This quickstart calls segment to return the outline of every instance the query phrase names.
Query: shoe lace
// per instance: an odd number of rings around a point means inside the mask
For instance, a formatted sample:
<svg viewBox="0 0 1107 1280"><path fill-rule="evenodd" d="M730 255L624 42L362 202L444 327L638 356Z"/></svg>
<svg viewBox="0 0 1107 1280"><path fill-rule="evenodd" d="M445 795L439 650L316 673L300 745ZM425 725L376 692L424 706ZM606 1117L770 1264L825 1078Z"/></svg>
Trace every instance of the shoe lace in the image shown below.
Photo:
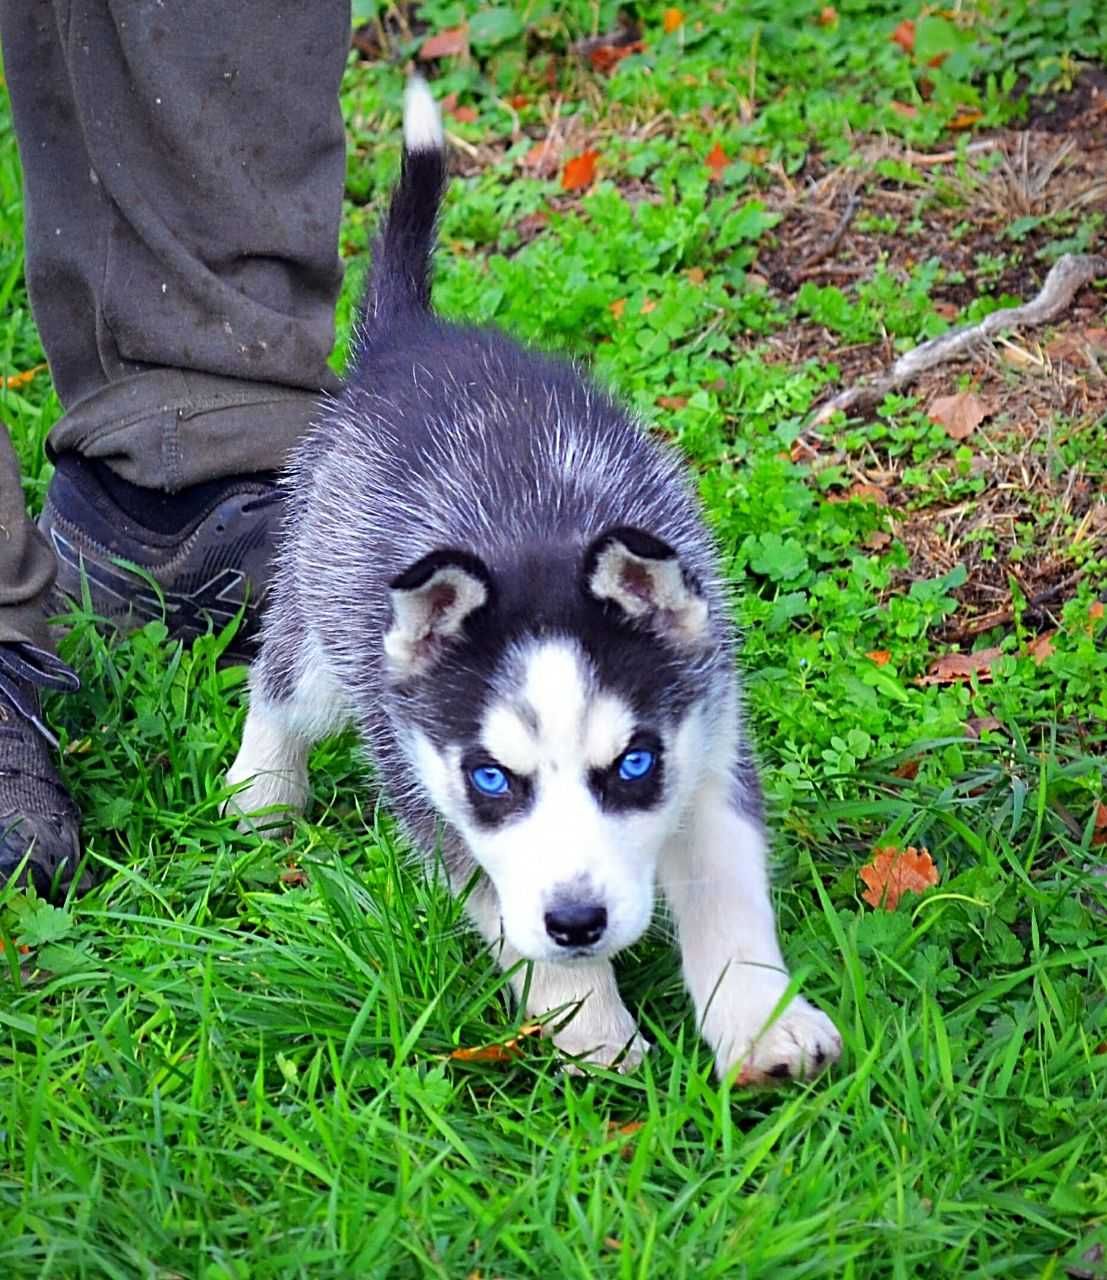
<svg viewBox="0 0 1107 1280"><path fill-rule="evenodd" d="M245 502L241 509L244 514L270 507L282 503L286 495L285 487L276 484L272 489L258 497Z"/></svg>

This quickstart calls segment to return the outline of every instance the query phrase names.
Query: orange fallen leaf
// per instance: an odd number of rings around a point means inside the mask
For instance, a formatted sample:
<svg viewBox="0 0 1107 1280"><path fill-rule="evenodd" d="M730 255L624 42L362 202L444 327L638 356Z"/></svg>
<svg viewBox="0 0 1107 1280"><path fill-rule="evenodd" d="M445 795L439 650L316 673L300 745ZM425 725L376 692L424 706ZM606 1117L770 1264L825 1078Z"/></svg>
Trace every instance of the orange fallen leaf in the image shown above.
<svg viewBox="0 0 1107 1280"><path fill-rule="evenodd" d="M793 443L789 452L789 458L793 463L810 462L816 459L818 455L816 443L805 441L802 437L798 437Z"/></svg>
<svg viewBox="0 0 1107 1280"><path fill-rule="evenodd" d="M459 26L441 31L429 37L420 48L418 57L422 62L466 53L468 49L468 26L464 23Z"/></svg>
<svg viewBox="0 0 1107 1280"><path fill-rule="evenodd" d="M508 104L517 110L524 108L529 104L529 97L525 94L518 93L509 96L507 99Z"/></svg>
<svg viewBox="0 0 1107 1280"><path fill-rule="evenodd" d="M703 269L699 267L692 267L687 270L685 274L690 283L698 285L703 284L705 280L705 273Z"/></svg>
<svg viewBox="0 0 1107 1280"><path fill-rule="evenodd" d="M521 1027L517 1035L509 1040L471 1048L459 1048L450 1052L449 1058L456 1061L473 1062L494 1062L501 1063L510 1061L522 1054L522 1041L541 1032L541 1023L529 1023Z"/></svg>
<svg viewBox="0 0 1107 1280"><path fill-rule="evenodd" d="M478 113L476 109L468 105L459 105L450 109L448 113L452 118L462 123L473 123L477 121L478 117Z"/></svg>
<svg viewBox="0 0 1107 1280"><path fill-rule="evenodd" d="M982 118L983 112L976 108L963 108L951 119L948 126L951 130L960 131L970 128ZM930 65L936 65L933 59Z"/></svg>
<svg viewBox="0 0 1107 1280"><path fill-rule="evenodd" d="M914 757L906 760L893 770L893 776L906 780L913 780L918 774L920 766L920 761Z"/></svg>
<svg viewBox="0 0 1107 1280"><path fill-rule="evenodd" d="M639 314L644 315L652 313L656 309L658 304L655 300L649 298L645 298L640 308Z"/></svg>
<svg viewBox="0 0 1107 1280"><path fill-rule="evenodd" d="M817 20L819 25L825 27L834 26L838 19L838 13L834 7L827 5L821 9Z"/></svg>
<svg viewBox="0 0 1107 1280"><path fill-rule="evenodd" d="M928 407L927 414L930 420L943 427L950 438L960 440L967 438L979 424L995 412L995 404L971 392L960 392L953 395L935 398Z"/></svg>
<svg viewBox="0 0 1107 1280"><path fill-rule="evenodd" d="M915 42L915 22L910 19L904 19L897 26L888 39L896 43L908 53L913 53Z"/></svg>
<svg viewBox="0 0 1107 1280"><path fill-rule="evenodd" d="M626 298L622 298L609 303L609 309L616 320L621 319L625 310L626 302Z"/></svg>
<svg viewBox="0 0 1107 1280"><path fill-rule="evenodd" d="M643 41L634 41L624 44L606 44L595 47L589 52L589 58L592 68L599 73L608 73L622 60L633 54L643 52L646 46Z"/></svg>
<svg viewBox="0 0 1107 1280"><path fill-rule="evenodd" d="M26 955L30 953L30 946L23 944L17 944L16 950L19 955ZM2 939L0 939L0 954L5 950L5 945Z"/></svg>
<svg viewBox="0 0 1107 1280"><path fill-rule="evenodd" d="M939 882L939 875L928 850L909 847L904 851L893 845L875 848L871 862L860 869L859 876L867 887L861 898L872 907L895 910L904 892L920 893Z"/></svg>
<svg viewBox="0 0 1107 1280"><path fill-rule="evenodd" d="M705 163L711 171L711 180L720 181L725 170L730 163L730 159L720 143L716 142L706 159Z"/></svg>
<svg viewBox="0 0 1107 1280"><path fill-rule="evenodd" d="M45 363L40 363L24 371L4 377L1 382L6 389L18 389L30 384L39 373L45 371L49 366Z"/></svg>
<svg viewBox="0 0 1107 1280"><path fill-rule="evenodd" d="M915 106L894 100L889 104L892 111L904 118L912 119L918 116L920 110Z"/></svg>
<svg viewBox="0 0 1107 1280"><path fill-rule="evenodd" d="M949 653L938 658L932 662L927 674L916 678L915 683L921 686L946 685L968 680L975 676L982 681L992 680L992 666L1003 655L1000 648L994 647L967 654Z"/></svg>
<svg viewBox="0 0 1107 1280"><path fill-rule="evenodd" d="M1098 600L1091 603L1089 607L1088 616L1091 621L1095 621L1103 618L1105 611L1105 606L1103 601Z"/></svg>
<svg viewBox="0 0 1107 1280"><path fill-rule="evenodd" d="M1097 807L1094 819L1094 833L1092 839L1092 845L1102 845L1107 844L1107 804L1100 802Z"/></svg>
<svg viewBox="0 0 1107 1280"><path fill-rule="evenodd" d="M1052 640L1057 631L1051 630L1039 634L1027 647L1027 653L1034 661L1036 665L1041 666L1054 652Z"/></svg>
<svg viewBox="0 0 1107 1280"><path fill-rule="evenodd" d="M681 396L659 396L657 402L661 406L670 410L678 410L687 406L689 398Z"/></svg>
<svg viewBox="0 0 1107 1280"><path fill-rule="evenodd" d="M671 34L680 28L684 22L684 14L682 10L678 8L673 7L664 9L662 16L662 25L663 31L667 34Z"/></svg>
<svg viewBox="0 0 1107 1280"><path fill-rule="evenodd" d="M891 659L891 652L887 650L875 650L867 653L866 655L876 666L885 666Z"/></svg>
<svg viewBox="0 0 1107 1280"><path fill-rule="evenodd" d="M600 154L594 150L588 150L578 155L570 158L566 163L563 171L561 185L564 190L569 191L581 190L591 185L595 178L596 162Z"/></svg>
<svg viewBox="0 0 1107 1280"><path fill-rule="evenodd" d="M892 535L886 531L880 530L873 530L867 536L865 540L865 545L871 549L876 550L881 550L887 547L892 541Z"/></svg>

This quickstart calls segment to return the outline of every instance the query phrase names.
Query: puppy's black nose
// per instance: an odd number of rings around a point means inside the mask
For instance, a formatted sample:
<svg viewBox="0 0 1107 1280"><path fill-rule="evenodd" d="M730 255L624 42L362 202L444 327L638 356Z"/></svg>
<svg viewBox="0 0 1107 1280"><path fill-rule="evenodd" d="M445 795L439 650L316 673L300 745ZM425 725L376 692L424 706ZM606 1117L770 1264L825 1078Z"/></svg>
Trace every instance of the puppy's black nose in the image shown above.
<svg viewBox="0 0 1107 1280"><path fill-rule="evenodd" d="M602 937L607 925L607 912L605 907L586 903L571 903L559 906L545 914L544 920L547 932L553 941L563 947L580 947L592 945Z"/></svg>

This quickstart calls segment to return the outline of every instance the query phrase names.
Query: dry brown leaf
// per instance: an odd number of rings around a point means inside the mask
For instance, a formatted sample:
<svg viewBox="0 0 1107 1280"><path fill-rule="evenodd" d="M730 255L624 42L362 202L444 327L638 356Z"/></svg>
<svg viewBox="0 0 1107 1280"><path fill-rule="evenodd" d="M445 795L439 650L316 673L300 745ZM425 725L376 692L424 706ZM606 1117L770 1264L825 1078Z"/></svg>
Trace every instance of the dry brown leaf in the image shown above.
<svg viewBox="0 0 1107 1280"><path fill-rule="evenodd" d="M961 392L953 395L940 397L933 400L926 411L930 420L943 427L948 435L955 440L966 439L980 423L995 412L995 405L972 392Z"/></svg>
<svg viewBox="0 0 1107 1280"><path fill-rule="evenodd" d="M818 458L817 447L813 442L805 441L802 437L798 437L793 443L789 452L789 458L793 463L810 462Z"/></svg>
<svg viewBox="0 0 1107 1280"><path fill-rule="evenodd" d="M534 144L521 159L521 165L540 177L552 177L560 166L562 147L560 142L554 138L548 138Z"/></svg>
<svg viewBox="0 0 1107 1280"><path fill-rule="evenodd" d="M649 314L656 310L658 303L654 300L649 298L645 298L640 308L639 314L644 315Z"/></svg>
<svg viewBox="0 0 1107 1280"><path fill-rule="evenodd" d="M574 191L589 187L595 179L596 163L600 154L594 150L588 150L578 155L570 158L566 163L563 171L561 185L563 190Z"/></svg>
<svg viewBox="0 0 1107 1280"><path fill-rule="evenodd" d="M868 501L881 506L888 506L888 498L885 490L876 484L857 482L848 490L848 496L853 499L863 501Z"/></svg>
<svg viewBox="0 0 1107 1280"><path fill-rule="evenodd" d="M939 875L928 850L909 847L903 851L894 845L875 848L871 862L860 869L859 876L867 887L861 898L871 906L891 911L896 908L904 892L920 893L938 883Z"/></svg>
<svg viewBox="0 0 1107 1280"><path fill-rule="evenodd" d="M17 944L16 950L19 955L28 955L31 949L27 944ZM5 945L2 939L0 939L0 954L5 950Z"/></svg>
<svg viewBox="0 0 1107 1280"><path fill-rule="evenodd" d="M893 770L893 776L907 780L913 780L918 774L920 766L920 761L916 758L911 758L906 760Z"/></svg>
<svg viewBox="0 0 1107 1280"><path fill-rule="evenodd" d="M281 883L289 887L301 887L308 885L308 877L304 869L294 862L290 862L282 871L279 876Z"/></svg>
<svg viewBox="0 0 1107 1280"><path fill-rule="evenodd" d="M678 410L687 406L689 398L681 396L659 396L657 402L661 406L670 410Z"/></svg>
<svg viewBox="0 0 1107 1280"><path fill-rule="evenodd" d="M613 1236L605 1236L604 1241L605 1246L610 1250L614 1251L618 1251L622 1249L622 1242L617 1238Z"/></svg>
<svg viewBox="0 0 1107 1280"><path fill-rule="evenodd" d="M1105 611L1105 606L1103 601L1096 600L1090 604L1088 614L1089 620L1094 621L1103 618Z"/></svg>
<svg viewBox="0 0 1107 1280"><path fill-rule="evenodd" d="M626 302L626 298L622 298L609 303L609 309L616 320L621 319L625 310Z"/></svg>
<svg viewBox="0 0 1107 1280"><path fill-rule="evenodd" d="M478 113L476 109L468 105L458 105L449 109L447 114L455 120L461 123L475 123L478 119Z"/></svg>
<svg viewBox="0 0 1107 1280"><path fill-rule="evenodd" d="M691 267L684 273L691 284L702 285L705 280L705 273L703 269L699 267Z"/></svg>
<svg viewBox="0 0 1107 1280"><path fill-rule="evenodd" d="M468 26L464 23L457 27L444 30L428 38L419 49L418 60L427 61L463 54L468 51Z"/></svg>
<svg viewBox="0 0 1107 1280"><path fill-rule="evenodd" d="M921 686L952 684L970 679L975 676L982 681L992 680L992 666L1002 655L1002 649L994 647L967 654L949 653L938 658L932 662L927 674L916 678L915 683Z"/></svg>
<svg viewBox="0 0 1107 1280"><path fill-rule="evenodd" d="M867 653L866 655L876 666L885 666L891 659L891 652L887 650L875 650Z"/></svg>
<svg viewBox="0 0 1107 1280"><path fill-rule="evenodd" d="M992 715L987 717L973 717L966 722L965 729L966 736L978 740L983 732L999 730L1003 727L1000 721Z"/></svg>
<svg viewBox="0 0 1107 1280"><path fill-rule="evenodd" d="M827 27L834 26L838 20L838 13L834 7L827 5L821 9L817 20L820 26Z"/></svg>
<svg viewBox="0 0 1107 1280"><path fill-rule="evenodd" d="M889 37L892 42L896 43L908 53L913 53L915 42L915 22L910 19L903 19Z"/></svg>
<svg viewBox="0 0 1107 1280"><path fill-rule="evenodd" d="M865 540L865 545L871 549L876 550L881 550L887 547L892 541L892 535L886 531L878 530L874 530L869 533Z"/></svg>
<svg viewBox="0 0 1107 1280"><path fill-rule="evenodd" d="M643 41L634 41L623 44L604 44L592 48L589 54L589 59L593 70L599 73L609 73L621 61L632 54L643 52L646 46Z"/></svg>
<svg viewBox="0 0 1107 1280"><path fill-rule="evenodd" d="M499 1063L508 1062L522 1054L522 1041L541 1032L541 1023L530 1023L523 1026L516 1036L506 1041L470 1048L459 1048L450 1052L449 1058L456 1061L473 1062L494 1062Z"/></svg>
<svg viewBox="0 0 1107 1280"><path fill-rule="evenodd" d="M1052 640L1056 633L1054 629L1039 634L1027 647L1027 654L1032 657L1036 665L1041 666L1054 652Z"/></svg>
<svg viewBox="0 0 1107 1280"><path fill-rule="evenodd" d="M682 10L678 8L673 7L664 9L662 16L662 25L663 31L667 34L671 34L680 28L684 22L684 14Z"/></svg>
<svg viewBox="0 0 1107 1280"><path fill-rule="evenodd" d="M889 104L892 111L904 118L911 119L916 118L919 113L918 107L894 100Z"/></svg>
<svg viewBox="0 0 1107 1280"><path fill-rule="evenodd" d="M730 164L730 159L720 143L716 142L706 158L705 163L711 171L711 180L720 181L726 168Z"/></svg>
<svg viewBox="0 0 1107 1280"><path fill-rule="evenodd" d="M523 239L529 240L538 234L548 223L548 215L540 211L536 211L523 216L516 225L516 230Z"/></svg>

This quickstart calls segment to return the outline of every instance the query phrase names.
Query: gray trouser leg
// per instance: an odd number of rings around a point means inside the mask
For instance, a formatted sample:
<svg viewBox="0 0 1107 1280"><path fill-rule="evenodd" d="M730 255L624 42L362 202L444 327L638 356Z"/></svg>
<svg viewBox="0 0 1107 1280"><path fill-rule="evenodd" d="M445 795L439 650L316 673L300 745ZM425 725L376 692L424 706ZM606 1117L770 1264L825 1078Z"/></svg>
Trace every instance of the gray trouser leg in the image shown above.
<svg viewBox="0 0 1107 1280"><path fill-rule="evenodd" d="M278 468L314 412L319 390L335 386L325 362L334 338L333 311L340 280L337 240L344 179L344 135L337 94L349 41L349 0L77 0L0 0L0 32L25 180L27 278L35 316L65 413L48 440L54 454L74 450L103 460L133 483L170 490L223 475Z"/></svg>
<svg viewBox="0 0 1107 1280"><path fill-rule="evenodd" d="M42 603L53 583L56 571L55 558L44 537L27 515L18 462L7 429L0 423L0 643L28 641L42 648L54 649Z"/></svg>

